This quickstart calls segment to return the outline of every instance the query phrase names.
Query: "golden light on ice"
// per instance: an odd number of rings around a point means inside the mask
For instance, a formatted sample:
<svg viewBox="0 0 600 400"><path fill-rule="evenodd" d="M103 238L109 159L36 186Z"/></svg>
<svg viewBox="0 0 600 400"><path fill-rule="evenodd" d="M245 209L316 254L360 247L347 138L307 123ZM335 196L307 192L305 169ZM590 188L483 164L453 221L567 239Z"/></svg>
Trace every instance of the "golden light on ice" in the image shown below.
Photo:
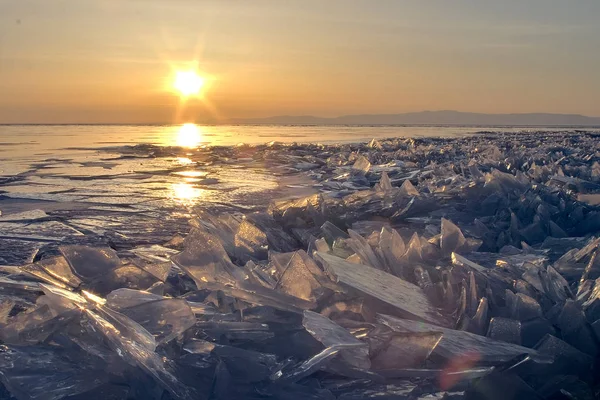
<svg viewBox="0 0 600 400"><path fill-rule="evenodd" d="M203 190L192 185L188 183L178 183L172 185L173 197L178 200L186 202L195 200L202 195Z"/></svg>
<svg viewBox="0 0 600 400"><path fill-rule="evenodd" d="M174 88L178 91L184 96L198 95L205 82L204 78L203 78L194 71L177 71L175 75Z"/></svg>
<svg viewBox="0 0 600 400"><path fill-rule="evenodd" d="M198 126L192 123L186 123L180 127L177 133L177 145L181 147L192 148L197 147L202 140L202 135L200 130Z"/></svg>

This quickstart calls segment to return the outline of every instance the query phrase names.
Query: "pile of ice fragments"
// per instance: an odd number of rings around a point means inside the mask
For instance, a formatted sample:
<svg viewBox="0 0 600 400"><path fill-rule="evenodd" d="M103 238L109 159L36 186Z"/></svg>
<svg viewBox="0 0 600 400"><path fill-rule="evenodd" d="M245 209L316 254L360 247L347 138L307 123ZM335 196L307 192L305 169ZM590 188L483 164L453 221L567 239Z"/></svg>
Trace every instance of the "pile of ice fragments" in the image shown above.
<svg viewBox="0 0 600 400"><path fill-rule="evenodd" d="M600 238L600 208L593 203L600 191L600 171L597 138L590 137L579 150L553 136L542 152L527 146L527 139L512 141L511 147L471 146L469 158L456 157L456 144L397 139L347 147L305 146L294 168L312 171L321 193L305 198L274 202L266 211L246 214L212 214L199 209L186 238L165 244L121 250L68 245L34 263L20 267L3 267L0 285L0 398L46 399L594 399L600 394L598 360L600 329Z"/></svg>

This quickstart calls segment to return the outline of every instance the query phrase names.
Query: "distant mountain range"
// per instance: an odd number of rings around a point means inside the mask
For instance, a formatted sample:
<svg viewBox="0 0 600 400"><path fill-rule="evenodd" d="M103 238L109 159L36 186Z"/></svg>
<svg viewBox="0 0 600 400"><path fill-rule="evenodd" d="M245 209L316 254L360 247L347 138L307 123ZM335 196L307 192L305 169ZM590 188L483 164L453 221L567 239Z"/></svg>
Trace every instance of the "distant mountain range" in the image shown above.
<svg viewBox="0 0 600 400"><path fill-rule="evenodd" d="M600 117L591 117L575 114L528 113L518 114L490 114L449 111L423 111L417 112L394 114L375 114L351 115L329 118L310 116L276 116L264 118L257 118L235 119L229 122L236 124L267 124L300 125L436 125L464 125L487 126L600 126Z"/></svg>

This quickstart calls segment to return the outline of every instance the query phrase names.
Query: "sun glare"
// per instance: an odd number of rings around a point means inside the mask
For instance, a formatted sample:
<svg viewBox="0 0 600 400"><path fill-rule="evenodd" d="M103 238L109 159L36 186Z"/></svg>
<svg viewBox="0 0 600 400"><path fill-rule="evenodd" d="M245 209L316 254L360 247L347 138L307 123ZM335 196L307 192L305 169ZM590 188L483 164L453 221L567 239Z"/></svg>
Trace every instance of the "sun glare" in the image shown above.
<svg viewBox="0 0 600 400"><path fill-rule="evenodd" d="M184 96L198 95L205 82L204 78L203 78L193 71L177 71L175 76L174 87L177 90Z"/></svg>
<svg viewBox="0 0 600 400"><path fill-rule="evenodd" d="M202 140L202 135L200 130L198 126L192 123L186 123L181 126L178 131L177 136L177 145L181 147L192 148L197 147Z"/></svg>
<svg viewBox="0 0 600 400"><path fill-rule="evenodd" d="M202 196L203 190L199 188L197 188L192 185L188 183L183 182L183 183L172 184L172 197L179 201L186 202L192 202L196 199Z"/></svg>

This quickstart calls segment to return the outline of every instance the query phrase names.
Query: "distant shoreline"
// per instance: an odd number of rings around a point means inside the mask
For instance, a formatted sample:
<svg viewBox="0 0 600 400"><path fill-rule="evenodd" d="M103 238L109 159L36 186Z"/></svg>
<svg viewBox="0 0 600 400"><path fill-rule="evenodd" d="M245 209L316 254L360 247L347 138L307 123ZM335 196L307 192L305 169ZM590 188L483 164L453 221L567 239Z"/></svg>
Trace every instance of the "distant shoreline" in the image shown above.
<svg viewBox="0 0 600 400"><path fill-rule="evenodd" d="M451 127L474 128L482 128L486 129L493 128L497 129L508 128L512 129L519 128L524 128L528 129L535 128L554 128L577 129L600 129L600 123L595 125L574 125L552 124L533 125L521 124L512 125L510 124L499 125L463 124L333 124L316 124L272 123L207 123L197 122L196 125L201 126L265 126L310 127L408 127L432 127L447 128ZM170 126L178 126L182 123L0 123L0 126L147 126L151 127Z"/></svg>

